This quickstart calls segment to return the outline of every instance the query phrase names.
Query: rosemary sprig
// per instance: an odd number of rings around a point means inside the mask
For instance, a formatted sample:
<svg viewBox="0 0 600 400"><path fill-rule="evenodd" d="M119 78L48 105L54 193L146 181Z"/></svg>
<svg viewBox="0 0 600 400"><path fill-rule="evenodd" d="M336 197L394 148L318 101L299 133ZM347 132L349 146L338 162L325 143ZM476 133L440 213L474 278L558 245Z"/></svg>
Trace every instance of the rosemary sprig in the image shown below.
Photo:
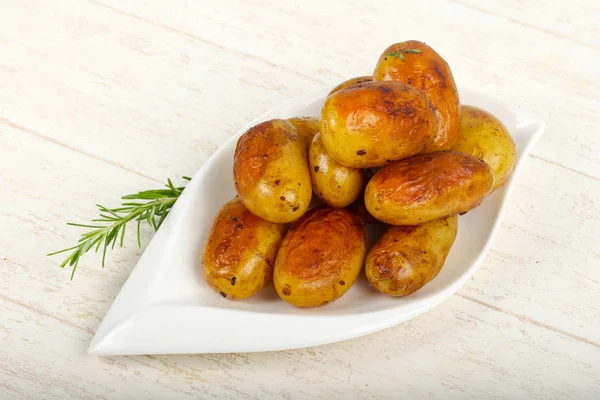
<svg viewBox="0 0 600 400"><path fill-rule="evenodd" d="M97 204L99 211L99 218L93 219L91 224L66 223L68 225L92 229L82 234L77 245L48 254L50 256L66 252L72 251L61 264L61 268L67 266L72 267L71 280L73 279L75 271L81 257L95 246L95 253L101 247L103 248L102 267L104 267L106 252L109 247L113 249L118 240L122 248L127 224L131 221L137 221L137 238L138 246L142 247L140 235L142 221L145 221L156 230L160 227L172 207L183 191L185 187L175 187L169 178L165 189L159 189L143 191L122 197L123 200L138 200L122 202L121 207L110 209L101 205ZM192 180L188 177L182 177L187 181Z"/></svg>
<svg viewBox="0 0 600 400"><path fill-rule="evenodd" d="M402 50L391 52L384 54L387 56L394 57L394 59L400 58L404 61L405 59L404 54L416 54L421 53L421 49L405 49L407 50Z"/></svg>

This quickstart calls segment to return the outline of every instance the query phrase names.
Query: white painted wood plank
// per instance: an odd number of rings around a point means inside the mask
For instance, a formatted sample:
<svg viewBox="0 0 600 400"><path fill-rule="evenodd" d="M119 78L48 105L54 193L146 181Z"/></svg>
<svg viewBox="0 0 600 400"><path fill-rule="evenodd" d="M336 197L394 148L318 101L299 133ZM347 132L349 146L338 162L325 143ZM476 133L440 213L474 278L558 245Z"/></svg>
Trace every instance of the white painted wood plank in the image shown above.
<svg viewBox="0 0 600 400"><path fill-rule="evenodd" d="M96 328L142 252L137 246L133 225L125 242L126 248L111 251L107 257L107 268L102 271L100 255L88 254L83 258L75 280L70 282L70 270L57 268L64 257L46 257L45 254L74 245L83 229L65 226L66 221L87 222L98 214L94 203L117 206L121 195L145 188L160 187L157 183L41 139L0 122L0 184L4 204L0 212L0 243L0 296L4 296L46 313L51 313L67 322L87 330ZM146 228L143 244L148 242L151 230Z"/></svg>
<svg viewBox="0 0 600 400"><path fill-rule="evenodd" d="M535 399L592 398L599 392L600 349L481 306L460 297L453 297L438 308L405 324L367 337L331 345L301 350L267 353L193 356L119 357L93 358L82 353L91 335L84 331L71 329L55 320L0 299L2 341L5 345L0 348L0 364L7 366L0 371L0 387L2 391L21 399L54 398L106 399L119 398L145 399L156 398L240 398L273 399L352 398L373 399L401 396L405 398L486 399L530 398Z"/></svg>
<svg viewBox="0 0 600 400"><path fill-rule="evenodd" d="M561 39L565 39L600 50L600 30L598 26L598 15L600 15L600 3L593 1L556 2L550 4L543 0L530 0L526 1L510 0L483 2L475 0L450 0L457 3L484 13L501 17L515 24L519 24L533 29L537 29Z"/></svg>
<svg viewBox="0 0 600 400"><path fill-rule="evenodd" d="M264 63L200 43L191 38L166 31L87 3L73 2L21 3L20 10L2 28L0 51L11 56L2 62L11 70L0 75L0 117L46 137L160 180L178 173L192 175L214 150L242 125L273 104L296 96L296 92L284 86L286 82L294 82L299 76L289 71L264 71ZM44 26L43 30L28 30L29 25ZM322 86L314 81L312 89ZM44 24L51 19L56 24Z"/></svg>
<svg viewBox="0 0 600 400"><path fill-rule="evenodd" d="M0 100L3 117L52 138L158 179L172 172L190 174L225 138L258 113L283 100L352 75L369 73L380 51L390 42L416 36L431 43L449 60L459 83L481 88L535 112L548 122L549 129L533 153L598 178L600 143L593 127L600 123L600 69L599 52L510 22L451 3L432 5L426 2L403 12L401 28L389 16L398 14L390 3L366 13L359 7L345 9L330 18L340 25L338 30L316 25L310 3L298 10L284 4L268 7L260 3L238 4L218 3L229 11L209 18L212 8L197 2L153 3L153 7L140 7L136 3L119 1L107 7L94 3L27 3L2 29L4 54L15 54L6 60L8 71L0 82L6 93ZM261 19L261 29L251 29L257 9L270 9ZM26 29L28 24L40 25L51 18L57 23L39 31ZM368 36L351 26L375 29ZM136 157L124 157L132 149L136 149ZM339 46L350 40L354 46ZM303 28L310 34L297 35ZM46 102L49 97L59 101Z"/></svg>

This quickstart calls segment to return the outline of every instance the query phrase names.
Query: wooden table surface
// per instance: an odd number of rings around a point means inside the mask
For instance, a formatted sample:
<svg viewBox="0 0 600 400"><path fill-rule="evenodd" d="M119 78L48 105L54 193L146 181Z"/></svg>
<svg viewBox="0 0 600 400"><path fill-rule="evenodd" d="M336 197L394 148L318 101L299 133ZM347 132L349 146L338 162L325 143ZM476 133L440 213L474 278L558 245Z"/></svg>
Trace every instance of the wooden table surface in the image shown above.
<svg viewBox="0 0 600 400"><path fill-rule="evenodd" d="M412 2L263 1L0 0L0 228L0 399L295 398L485 398L588 399L600 397L600 27L600 2L589 0L565 2L448 0ZM64 225L68 221L87 221L95 216L94 203L116 206L120 195L160 186L166 179L194 173L219 145L255 116L287 99L372 71L377 56L388 44L409 39L426 40L448 60L458 84L474 87L536 113L549 127L536 145L512 194L504 221L481 268L459 292L434 310L399 326L361 338L326 346L273 353L175 356L94 357L85 353L91 338L142 252L131 236L123 248L110 253L104 270L94 254L83 258L73 282L68 271L57 267L62 258L47 258L45 253L72 245L81 230Z"/></svg>

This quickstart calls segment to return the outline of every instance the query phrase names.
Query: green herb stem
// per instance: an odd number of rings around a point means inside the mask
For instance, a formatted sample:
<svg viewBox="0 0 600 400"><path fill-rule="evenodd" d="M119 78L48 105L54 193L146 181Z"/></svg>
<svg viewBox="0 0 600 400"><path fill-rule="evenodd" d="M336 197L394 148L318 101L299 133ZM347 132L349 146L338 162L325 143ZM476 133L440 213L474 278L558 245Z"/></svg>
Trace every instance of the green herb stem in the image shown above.
<svg viewBox="0 0 600 400"><path fill-rule="evenodd" d="M416 54L421 53L421 49L407 49L405 50L400 50L392 52L386 53L385 56L394 57L394 59L400 58L400 59L404 61L405 59L404 54Z"/></svg>
<svg viewBox="0 0 600 400"><path fill-rule="evenodd" d="M99 218L93 219L91 224L66 223L71 226L87 228L92 229L82 234L77 245L48 254L50 256L72 251L61 264L61 268L67 266L72 267L71 280L72 280L78 264L81 257L95 246L95 252L103 247L102 267L104 267L107 248L113 249L118 240L119 248L123 246L127 223L137 220L137 245L141 247L141 239L140 234L142 221L146 221L154 230L158 230L169 212L183 191L185 187L175 187L169 178L165 189L148 190L129 195L123 196L122 200L139 200L135 202L122 202L121 207L110 209L98 204ZM188 177L182 178L188 181L192 179Z"/></svg>

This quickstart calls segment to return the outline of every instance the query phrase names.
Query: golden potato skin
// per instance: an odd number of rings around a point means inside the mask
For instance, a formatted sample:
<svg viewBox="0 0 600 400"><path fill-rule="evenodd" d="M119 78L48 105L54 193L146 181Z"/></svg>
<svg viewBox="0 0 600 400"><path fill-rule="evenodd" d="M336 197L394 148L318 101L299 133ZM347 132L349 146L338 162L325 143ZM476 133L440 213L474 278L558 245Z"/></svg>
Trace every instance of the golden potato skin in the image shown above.
<svg viewBox="0 0 600 400"><path fill-rule="evenodd" d="M335 301L345 293L354 283L361 270L366 252L366 230L360 218L346 209L322 208L310 209L287 233L278 252L273 275L275 289L281 298L289 303L299 307L316 307Z"/></svg>
<svg viewBox="0 0 600 400"><path fill-rule="evenodd" d="M367 82L360 85L350 86L327 97L321 112L321 138L328 153L342 165L355 168L367 168L381 166L392 161L402 159L421 152L432 142L437 132L437 123L435 114L426 96L420 91L408 85L392 81L384 82Z"/></svg>
<svg viewBox="0 0 600 400"><path fill-rule="evenodd" d="M345 81L336 86L330 91L328 95L330 95L341 90L346 88L350 86L361 84L366 82L370 82L373 80L372 76L360 76L358 77L352 78Z"/></svg>
<svg viewBox="0 0 600 400"><path fill-rule="evenodd" d="M341 208L348 206L360 196L365 184L364 175L362 169L344 167L336 161L327 153L323 145L319 132L313 139L312 143L309 150L309 168L314 192L327 204L332 207Z"/></svg>
<svg viewBox="0 0 600 400"><path fill-rule="evenodd" d="M432 220L466 212L479 205L492 190L494 183L494 176L492 170L485 162L467 154L445 150L416 156L396 162L380 169L367 184L364 198L367 209L376 219L391 225L418 225Z"/></svg>
<svg viewBox="0 0 600 400"><path fill-rule="evenodd" d="M213 290L225 297L233 299L242 299L250 297L259 291L271 278L276 255L288 225L269 222L254 215L247 210L239 198L235 198L223 206L215 218L204 252L202 262L203 273L206 281Z"/></svg>
<svg viewBox="0 0 600 400"><path fill-rule="evenodd" d="M389 80L398 81L411 85L424 92L429 99L435 110L439 126L439 130L435 139L425 152L430 152L445 149L449 149L456 139L458 134L460 117L459 112L460 105L458 91L451 71L446 61L434 50L424 43L417 41L406 41L389 46L381 55L375 69L373 76L374 81L385 81ZM402 54L401 58L390 53ZM417 49L418 53L410 52Z"/></svg>
<svg viewBox="0 0 600 400"><path fill-rule="evenodd" d="M441 270L456 237L458 225L458 217L454 216L428 222L424 224L415 226L392 226L386 232L369 252L365 262L365 273L372 286L381 293L393 296L406 296L415 292L436 276Z"/></svg>
<svg viewBox="0 0 600 400"><path fill-rule="evenodd" d="M312 142L313 137L319 132L320 126L320 122L318 118L310 117L297 117L293 118L287 119L296 129L298 134L304 143L307 150L309 148Z"/></svg>
<svg viewBox="0 0 600 400"><path fill-rule="evenodd" d="M270 222L284 223L296 220L306 211L310 203L312 195L312 188L305 145L297 134L296 130L289 122L279 119L275 119L258 124L250 129L239 138L235 151L233 169L235 188L246 208L256 215Z"/></svg>
<svg viewBox="0 0 600 400"><path fill-rule="evenodd" d="M514 142L507 129L498 118L486 111L473 106L462 106L461 111L460 128L457 140L451 149L457 151L469 154L486 162L492 168L495 178L494 190L503 185L513 172L516 162L516 152Z"/></svg>

